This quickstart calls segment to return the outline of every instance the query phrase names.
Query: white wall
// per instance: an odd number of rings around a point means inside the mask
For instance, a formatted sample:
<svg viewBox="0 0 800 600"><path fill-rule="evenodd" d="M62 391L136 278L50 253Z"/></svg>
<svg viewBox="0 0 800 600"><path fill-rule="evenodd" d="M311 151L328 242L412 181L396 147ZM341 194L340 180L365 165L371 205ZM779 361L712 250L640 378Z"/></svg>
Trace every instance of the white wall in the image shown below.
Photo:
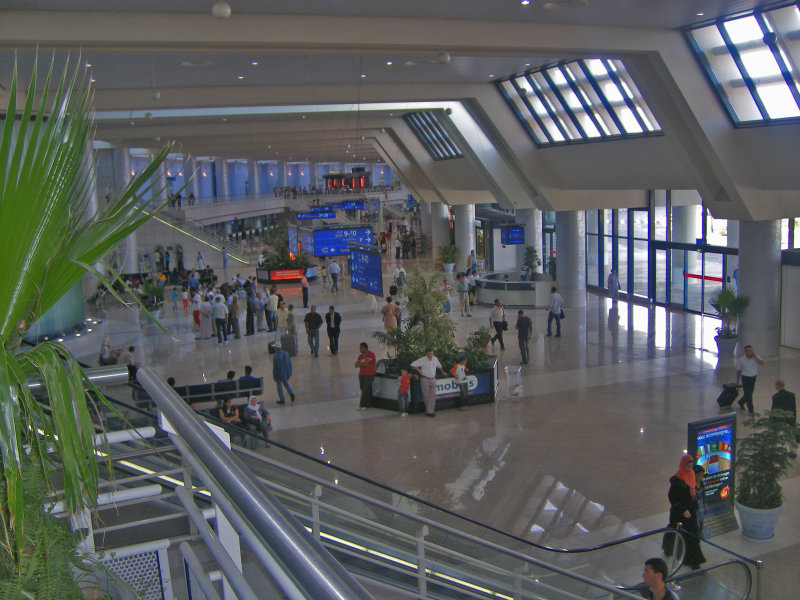
<svg viewBox="0 0 800 600"><path fill-rule="evenodd" d="M782 265L781 327L781 345L796 348L800 348L800 314L795 303L800 296L800 267L787 265Z"/></svg>

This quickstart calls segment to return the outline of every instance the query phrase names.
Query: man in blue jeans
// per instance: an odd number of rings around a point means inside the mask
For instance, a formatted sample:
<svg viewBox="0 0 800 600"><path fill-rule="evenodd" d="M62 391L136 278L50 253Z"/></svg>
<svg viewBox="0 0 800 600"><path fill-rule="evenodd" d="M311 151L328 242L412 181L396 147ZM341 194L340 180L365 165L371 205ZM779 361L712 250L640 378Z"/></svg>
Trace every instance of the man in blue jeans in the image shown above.
<svg viewBox="0 0 800 600"><path fill-rule="evenodd" d="M276 352L273 358L273 378L276 383L279 399L277 404L285 404L285 399L283 389L284 386L290 395L291 402L295 402L295 395L289 384L289 380L292 373L292 365L291 360L287 352L282 349L280 343L277 342L273 344Z"/></svg>
<svg viewBox="0 0 800 600"><path fill-rule="evenodd" d="M319 343L319 331L323 323L323 319L316 311L316 306L313 304L310 308L310 312L305 315L304 320L308 341L312 356L318 357Z"/></svg>
<svg viewBox="0 0 800 600"><path fill-rule="evenodd" d="M328 273L331 277L332 285L331 292L338 292L338 280L340 272L340 268L337 262L335 261L331 261L328 267Z"/></svg>

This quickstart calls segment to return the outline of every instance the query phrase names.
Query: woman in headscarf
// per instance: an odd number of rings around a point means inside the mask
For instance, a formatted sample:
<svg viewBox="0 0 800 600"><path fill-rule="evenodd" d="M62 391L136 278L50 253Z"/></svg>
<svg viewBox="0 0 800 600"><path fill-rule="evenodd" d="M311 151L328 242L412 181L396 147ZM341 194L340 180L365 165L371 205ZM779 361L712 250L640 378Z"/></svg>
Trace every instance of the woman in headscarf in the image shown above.
<svg viewBox="0 0 800 600"><path fill-rule="evenodd" d="M686 551L683 562L693 570L699 569L701 564L705 562L705 558L700 547L699 536L697 525L697 513L696 484L694 468L694 459L686 453L681 459L677 472L669 479L670 485L668 497L670 503L669 528L677 528L678 524L690 535L683 536L686 544Z"/></svg>
<svg viewBox="0 0 800 600"><path fill-rule="evenodd" d="M256 397L251 395L248 400L248 404L244 412L244 422L251 433L263 435L266 443L266 447L269 447L269 432L271 429L271 418L270 414ZM252 444L252 449L254 449L256 444L255 439L251 438Z"/></svg>

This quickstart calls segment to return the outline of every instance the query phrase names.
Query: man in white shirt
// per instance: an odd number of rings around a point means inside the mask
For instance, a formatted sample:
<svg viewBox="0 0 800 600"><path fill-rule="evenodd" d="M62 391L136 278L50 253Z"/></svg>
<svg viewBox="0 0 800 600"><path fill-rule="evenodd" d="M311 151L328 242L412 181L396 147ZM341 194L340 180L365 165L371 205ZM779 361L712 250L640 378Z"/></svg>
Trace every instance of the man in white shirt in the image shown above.
<svg viewBox="0 0 800 600"><path fill-rule="evenodd" d="M556 287L551 287L551 296L549 308L547 330L547 335L548 337L552 335L551 328L551 324L554 319L556 319L557 329L556 337L561 337L561 331L560 323L561 319L561 313L565 305L565 303L562 297L557 291Z"/></svg>
<svg viewBox="0 0 800 600"><path fill-rule="evenodd" d="M755 352L751 345L746 345L744 349L745 355L736 359L737 376L737 384L741 381L743 392L743 396L738 402L740 408L744 408L745 403L750 414L754 414L753 396L754 388L758 372L759 365L764 365L765 361L759 356Z"/></svg>
<svg viewBox="0 0 800 600"><path fill-rule="evenodd" d="M503 331L507 328L505 314L500 300L496 298L495 304L491 311L489 319L490 325L495 329L496 333L491 339L493 349L496 340L499 340L500 344L501 350L505 350L503 336Z"/></svg>
<svg viewBox="0 0 800 600"><path fill-rule="evenodd" d="M436 373L437 369L446 377L448 376L435 356L432 349L428 349L425 356L418 359L411 363L411 367L416 370L421 377L421 386L426 409L426 416L431 417L435 417L436 392Z"/></svg>
<svg viewBox="0 0 800 600"><path fill-rule="evenodd" d="M223 339L223 335L226 343L228 342L227 331L227 323L228 309L224 298L220 295L216 296L212 311L213 316L215 320L218 343L222 345Z"/></svg>
<svg viewBox="0 0 800 600"><path fill-rule="evenodd" d="M288 333L288 325L289 311L284 301L279 301L279 307L276 313L276 332L275 341L281 341L283 335Z"/></svg>
<svg viewBox="0 0 800 600"><path fill-rule="evenodd" d="M328 273L331 277L332 285L331 292L338 292L338 281L340 270L338 263L333 259L328 266Z"/></svg>

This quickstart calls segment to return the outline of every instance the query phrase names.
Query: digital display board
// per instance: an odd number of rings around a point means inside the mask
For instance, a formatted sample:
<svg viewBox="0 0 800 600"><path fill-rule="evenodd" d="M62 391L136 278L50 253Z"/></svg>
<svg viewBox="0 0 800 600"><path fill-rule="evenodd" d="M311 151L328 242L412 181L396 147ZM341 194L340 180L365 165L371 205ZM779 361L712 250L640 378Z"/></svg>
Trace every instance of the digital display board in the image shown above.
<svg viewBox="0 0 800 600"><path fill-rule="evenodd" d="M290 253L297 255L301 251L298 238L298 230L296 226L291 226L291 225L287 227L288 243L288 249Z"/></svg>
<svg viewBox="0 0 800 600"><path fill-rule="evenodd" d="M688 451L695 459L695 464L704 468L704 495L706 510L704 525L710 536L736 529L737 525L733 513L736 430L736 413L728 414L688 423Z"/></svg>
<svg viewBox="0 0 800 600"><path fill-rule="evenodd" d="M506 245L523 244L525 241L525 236L524 227L505 227L501 229L501 244Z"/></svg>
<svg viewBox="0 0 800 600"><path fill-rule="evenodd" d="M312 206L307 210L310 212L322 212L330 210L330 207L326 206Z"/></svg>
<svg viewBox="0 0 800 600"><path fill-rule="evenodd" d="M347 201L342 203L342 209L347 210L365 210L365 201Z"/></svg>
<svg viewBox="0 0 800 600"><path fill-rule="evenodd" d="M269 273L269 277L270 281L299 280L305 273L305 268L300 268L298 269L291 269L271 270Z"/></svg>
<svg viewBox="0 0 800 600"><path fill-rule="evenodd" d="M383 285L382 281L381 254L372 247L365 247L350 243L349 248L350 271L351 287L382 297L383 297Z"/></svg>
<svg viewBox="0 0 800 600"><path fill-rule="evenodd" d="M328 219L335 219L336 215L335 211L329 210L324 211L310 212L302 212L296 214L296 218L299 220Z"/></svg>
<svg viewBox="0 0 800 600"><path fill-rule="evenodd" d="M349 255L348 243L351 242L366 246L372 246L373 242L373 234L371 226L358 226L354 227L346 227L326 229L318 229L313 232L314 238L314 256Z"/></svg>
<svg viewBox="0 0 800 600"><path fill-rule="evenodd" d="M313 231L306 229L300 229L300 244L302 252L307 254L314 255L314 240Z"/></svg>

